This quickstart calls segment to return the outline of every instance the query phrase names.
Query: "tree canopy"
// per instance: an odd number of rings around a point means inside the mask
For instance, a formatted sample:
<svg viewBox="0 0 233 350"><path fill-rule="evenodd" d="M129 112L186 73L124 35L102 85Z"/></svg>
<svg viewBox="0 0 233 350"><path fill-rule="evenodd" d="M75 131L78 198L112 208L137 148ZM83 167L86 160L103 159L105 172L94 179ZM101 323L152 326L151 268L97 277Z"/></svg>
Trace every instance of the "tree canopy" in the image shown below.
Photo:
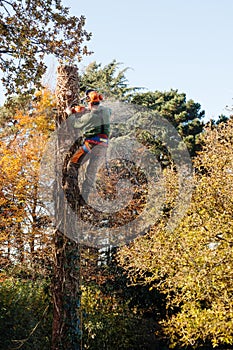
<svg viewBox="0 0 233 350"><path fill-rule="evenodd" d="M83 72L80 77L80 91L84 93L87 88L94 88L105 94L103 95L107 98L113 98L117 100L125 101L129 101L132 96L134 92L141 88L137 87L130 87L127 79L125 74L129 68L127 67L119 70L121 63L114 60L103 67L101 63L98 64L95 60L87 66Z"/></svg>
<svg viewBox="0 0 233 350"><path fill-rule="evenodd" d="M24 114L19 111L14 115L13 122L9 121L2 130L2 135L0 149L1 160L0 161L0 209L1 213L0 226L2 232L0 248L0 265L3 259L9 261L22 261L30 259L39 258L38 252L43 250L43 256L45 257L45 244L48 238L45 233L49 221L45 214L41 201L38 194L39 182L40 162L49 137L55 126L51 114L52 107L54 102L50 92L46 90L41 93L41 97L39 102L34 102L33 109ZM29 250L31 254L27 254Z"/></svg>
<svg viewBox="0 0 233 350"><path fill-rule="evenodd" d="M85 23L85 16L76 17L71 15L68 8L63 6L61 0L1 0L0 5L0 68L4 75L2 80L8 94L23 92L22 89L27 91L39 86L41 82L41 78L45 72L46 66L44 61L45 55L54 55L58 60L71 62L80 61L82 56L89 53L84 41L89 41L92 35L84 29Z"/></svg>
<svg viewBox="0 0 233 350"><path fill-rule="evenodd" d="M187 101L185 93L180 93L176 90L171 89L170 91L166 91L164 92L160 91L140 93L135 94L132 99L132 103L138 104L153 110L157 111L161 116L166 118L176 129L185 142L191 155L195 155L196 151L200 150L200 140L198 137L203 130L204 124L202 120L205 116L205 112L201 109L201 105L195 102L191 99Z"/></svg>
<svg viewBox="0 0 233 350"><path fill-rule="evenodd" d="M191 203L188 211L177 228L171 232L165 229L165 222L164 217L153 227L147 235L136 240L131 246L125 247L120 251L120 262L125 267L133 282L146 285L151 288L157 289L165 295L167 312L162 324L164 331L169 337L172 346L199 348L200 344L209 344L208 348L220 346L233 343L232 293L233 269L232 251L233 247L232 236L232 213L233 209L232 192L233 181L232 172L233 162L232 149L233 123L231 119L228 123L222 123L217 127L213 128L209 127L205 132L205 145L203 151L195 158L194 163L197 170L194 179L194 189ZM174 197L176 178L176 173L170 175L173 188L170 195Z"/></svg>

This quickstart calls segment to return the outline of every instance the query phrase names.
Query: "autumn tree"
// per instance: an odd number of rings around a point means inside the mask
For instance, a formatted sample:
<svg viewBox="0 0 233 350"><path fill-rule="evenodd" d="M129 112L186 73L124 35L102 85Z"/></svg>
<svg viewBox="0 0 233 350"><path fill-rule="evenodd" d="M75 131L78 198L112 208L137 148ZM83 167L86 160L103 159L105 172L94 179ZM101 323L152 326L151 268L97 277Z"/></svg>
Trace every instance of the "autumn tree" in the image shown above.
<svg viewBox="0 0 233 350"><path fill-rule="evenodd" d="M63 6L61 0L54 0L50 1L42 0L8 1L4 0L0 2L0 33L1 37L0 48L0 68L4 75L2 80L8 94L19 93L33 90L34 86L38 87L41 83L41 79L46 69L46 65L44 59L46 55L52 55L58 59L72 61L73 59L80 60L83 55L88 54L87 48L84 44L85 40L89 40L92 35L84 29L85 23L85 16L78 18L71 15L68 8Z"/></svg>
<svg viewBox="0 0 233 350"><path fill-rule="evenodd" d="M2 129L2 134L0 150L1 157L0 164L1 220L0 218L1 232L1 259L9 261L30 263L46 258L46 245L50 236L46 234L50 219L46 216L38 194L39 188L39 175L40 161L44 151L45 146L51 133L54 129L54 122L52 118L52 109L54 105L54 99L48 90L40 91L40 99L34 102L27 114L22 113L18 110L7 122Z"/></svg>
<svg viewBox="0 0 233 350"><path fill-rule="evenodd" d="M205 145L203 151L196 157L194 164L197 171L193 179L194 191L189 210L177 227L172 231L166 229L166 221L162 218L150 231L147 236L139 238L130 246L124 247L120 253L120 262L126 269L134 283L142 283L158 290L165 295L167 304L166 316L161 324L165 333L170 340L171 346L190 346L197 349L204 344L214 347L233 344L232 276L233 266L232 253L233 245L231 228L233 223L232 218L233 205L232 194L233 179L232 175L233 163L232 149L233 131L233 123L231 119L227 122L222 123L217 127L208 127L204 133ZM170 173L171 183L173 187L176 182L176 174ZM174 194L174 188L171 192L172 197Z"/></svg>

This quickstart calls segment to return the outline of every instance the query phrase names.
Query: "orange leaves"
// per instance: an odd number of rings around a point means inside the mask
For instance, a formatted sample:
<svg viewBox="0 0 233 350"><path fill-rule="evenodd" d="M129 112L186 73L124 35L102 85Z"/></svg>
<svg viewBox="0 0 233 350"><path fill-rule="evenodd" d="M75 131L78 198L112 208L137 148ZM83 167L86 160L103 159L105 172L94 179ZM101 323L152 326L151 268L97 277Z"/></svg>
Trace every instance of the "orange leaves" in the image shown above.
<svg viewBox="0 0 233 350"><path fill-rule="evenodd" d="M45 90L41 94L41 99L36 101L33 106L33 110L29 110L27 114L18 111L14 117L17 122L13 129L6 129L0 147L0 152L1 156L0 161L0 191L2 195L1 202L1 209L2 215L0 220L0 224L3 234L2 233L3 240L7 244L13 245L15 250L23 251L28 249L28 245L34 250L35 241L38 247L43 242L38 238L42 230L38 229L37 224L42 211L37 194L38 181L40 165L40 161L47 143L51 131L54 127L54 122L52 118L52 107L54 99L49 91ZM0 250L4 251L4 242L0 246ZM7 237L11 237L7 243Z"/></svg>

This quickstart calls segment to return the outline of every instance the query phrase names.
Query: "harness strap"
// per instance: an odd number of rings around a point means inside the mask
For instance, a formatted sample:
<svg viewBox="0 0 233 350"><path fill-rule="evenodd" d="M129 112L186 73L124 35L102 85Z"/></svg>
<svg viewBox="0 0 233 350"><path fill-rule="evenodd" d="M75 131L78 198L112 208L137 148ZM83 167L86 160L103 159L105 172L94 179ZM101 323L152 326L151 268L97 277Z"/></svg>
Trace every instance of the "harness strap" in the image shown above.
<svg viewBox="0 0 233 350"><path fill-rule="evenodd" d="M85 140L84 144L82 145L82 149L87 153L91 152L91 147L90 149L88 140Z"/></svg>
<svg viewBox="0 0 233 350"><path fill-rule="evenodd" d="M85 140L90 144L103 144L103 146L107 146L108 144L108 139L107 135L103 134L98 134L100 135L97 135L88 139Z"/></svg>
<svg viewBox="0 0 233 350"><path fill-rule="evenodd" d="M92 152L92 148L96 145L99 145L107 147L108 145L108 139L107 135L103 134L99 134L89 139L85 139L85 140L83 144L75 153L72 157L71 160L72 163L78 163L78 162L80 158L84 153L88 153Z"/></svg>

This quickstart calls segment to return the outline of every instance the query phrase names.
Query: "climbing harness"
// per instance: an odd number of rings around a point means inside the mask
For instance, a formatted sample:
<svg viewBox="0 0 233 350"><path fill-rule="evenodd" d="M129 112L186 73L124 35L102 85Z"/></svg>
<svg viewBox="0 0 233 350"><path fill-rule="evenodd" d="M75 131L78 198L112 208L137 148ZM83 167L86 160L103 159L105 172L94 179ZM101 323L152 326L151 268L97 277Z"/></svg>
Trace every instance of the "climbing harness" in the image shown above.
<svg viewBox="0 0 233 350"><path fill-rule="evenodd" d="M83 144L76 152L72 157L71 159L71 163L78 163L82 155L86 154L91 153L92 150L94 146L99 145L106 147L108 146L108 139L107 135L101 134L100 134L91 138L85 139L85 140Z"/></svg>

